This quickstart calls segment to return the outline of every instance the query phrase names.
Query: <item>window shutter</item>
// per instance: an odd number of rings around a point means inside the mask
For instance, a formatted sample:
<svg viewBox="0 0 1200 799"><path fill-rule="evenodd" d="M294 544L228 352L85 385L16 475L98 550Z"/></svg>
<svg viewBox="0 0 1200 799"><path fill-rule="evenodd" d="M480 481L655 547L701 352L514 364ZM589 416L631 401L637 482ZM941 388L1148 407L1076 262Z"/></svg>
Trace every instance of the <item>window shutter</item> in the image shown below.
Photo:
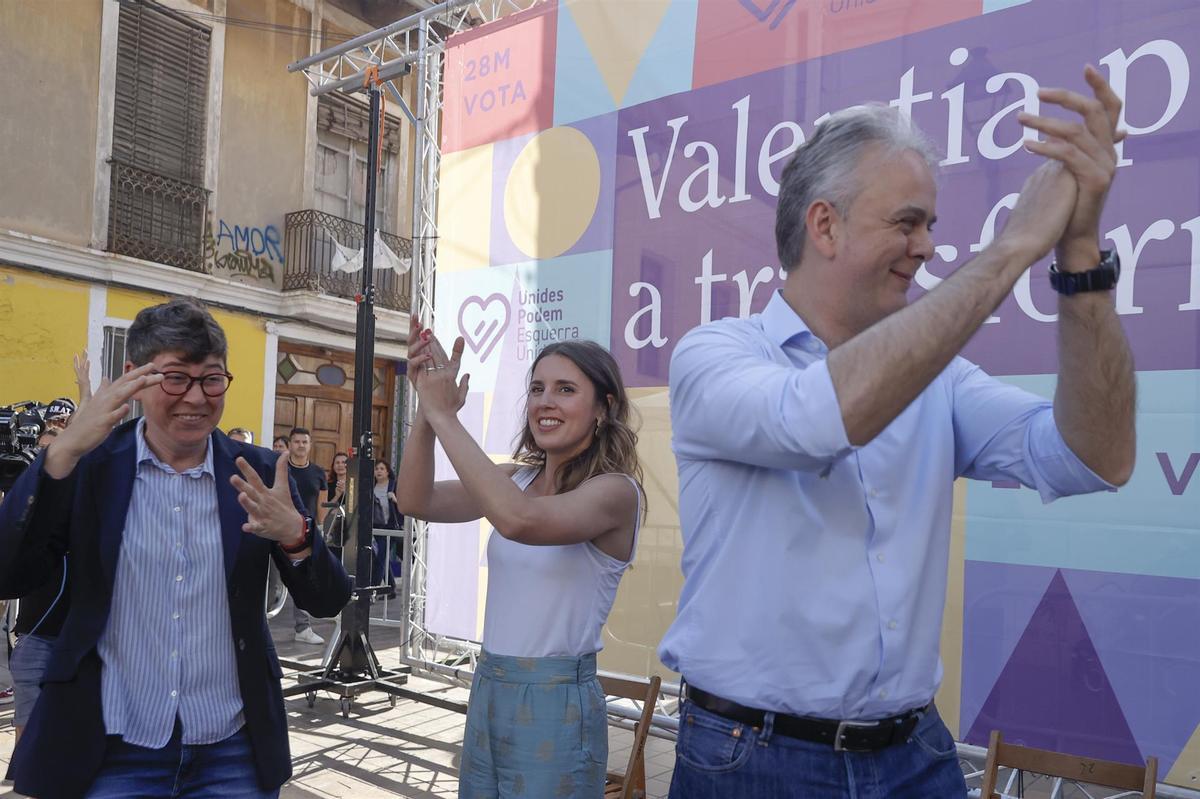
<svg viewBox="0 0 1200 799"><path fill-rule="evenodd" d="M207 28L171 10L144 0L122 0L119 15L112 151L112 188L110 199L109 250L203 272L201 243L208 193L204 187L208 80L211 33Z"/></svg>
<svg viewBox="0 0 1200 799"><path fill-rule="evenodd" d="M368 119L369 107L364 103L339 94L328 94L318 97L318 128L364 143L368 142L369 132ZM399 151L399 128L403 121L387 113L383 131L384 149L392 153Z"/></svg>
<svg viewBox="0 0 1200 799"><path fill-rule="evenodd" d="M120 6L113 144L113 158L124 163L194 184L203 184L210 39L210 30L160 6L148 3L123 2Z"/></svg>

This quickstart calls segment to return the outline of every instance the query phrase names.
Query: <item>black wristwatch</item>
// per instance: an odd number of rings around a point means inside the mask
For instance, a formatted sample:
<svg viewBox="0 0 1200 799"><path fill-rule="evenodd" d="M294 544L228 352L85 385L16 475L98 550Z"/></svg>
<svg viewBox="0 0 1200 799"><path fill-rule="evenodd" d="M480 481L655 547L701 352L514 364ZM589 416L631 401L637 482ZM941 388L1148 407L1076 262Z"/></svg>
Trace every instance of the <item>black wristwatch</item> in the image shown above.
<svg viewBox="0 0 1200 799"><path fill-rule="evenodd" d="M1101 258L1098 266L1086 272L1061 272L1056 262L1051 264L1049 272L1051 286L1059 293L1065 296L1086 292L1111 290L1116 286L1120 273L1120 260L1114 249L1100 251Z"/></svg>
<svg viewBox="0 0 1200 799"><path fill-rule="evenodd" d="M291 547L284 546L282 542L279 543L280 550L289 555L295 555L311 547L313 539L313 519L308 516L303 516L303 539L299 545Z"/></svg>

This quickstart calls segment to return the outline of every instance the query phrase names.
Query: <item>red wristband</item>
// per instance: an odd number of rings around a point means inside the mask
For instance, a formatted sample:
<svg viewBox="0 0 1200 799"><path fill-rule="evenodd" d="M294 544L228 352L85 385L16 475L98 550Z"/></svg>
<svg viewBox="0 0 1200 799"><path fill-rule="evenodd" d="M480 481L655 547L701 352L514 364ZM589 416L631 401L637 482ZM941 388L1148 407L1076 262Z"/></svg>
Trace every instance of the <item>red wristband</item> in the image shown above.
<svg viewBox="0 0 1200 799"><path fill-rule="evenodd" d="M299 544L291 547L279 542L280 547L283 552L290 555L298 554L311 546L311 539L312 533L311 520L307 517L301 516L301 538Z"/></svg>

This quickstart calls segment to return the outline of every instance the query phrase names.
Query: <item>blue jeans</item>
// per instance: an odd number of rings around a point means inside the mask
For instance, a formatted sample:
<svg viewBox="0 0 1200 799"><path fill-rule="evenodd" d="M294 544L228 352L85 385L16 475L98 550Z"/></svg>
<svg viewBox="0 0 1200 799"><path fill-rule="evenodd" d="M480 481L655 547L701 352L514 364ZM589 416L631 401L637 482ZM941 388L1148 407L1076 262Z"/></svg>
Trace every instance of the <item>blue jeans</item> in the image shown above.
<svg viewBox="0 0 1200 799"><path fill-rule="evenodd" d="M386 576L387 584L391 585L394 591L395 584L389 564L390 560L390 537L374 535L372 547L373 551L371 585L384 585Z"/></svg>
<svg viewBox="0 0 1200 799"><path fill-rule="evenodd" d="M30 634L21 636L10 654L9 665L13 683L15 705L13 723L17 727L24 727L28 722L41 691L42 678L55 643L55 638Z"/></svg>
<svg viewBox="0 0 1200 799"><path fill-rule="evenodd" d="M177 723L175 733L164 748L153 749L127 744L118 736L109 736L102 766L86 795L87 799L125 799L129 797L149 797L167 799L276 799L279 789L263 790L258 783L249 737L244 728L223 741L205 745L185 745L181 743L180 727Z"/></svg>
<svg viewBox="0 0 1200 799"><path fill-rule="evenodd" d="M934 708L921 719L908 741L872 752L835 752L831 746L773 733L774 714L768 713L761 729L721 717L686 701L681 714L675 768L668 799L726 799L762 797L781 799L963 799L967 791L953 739Z"/></svg>

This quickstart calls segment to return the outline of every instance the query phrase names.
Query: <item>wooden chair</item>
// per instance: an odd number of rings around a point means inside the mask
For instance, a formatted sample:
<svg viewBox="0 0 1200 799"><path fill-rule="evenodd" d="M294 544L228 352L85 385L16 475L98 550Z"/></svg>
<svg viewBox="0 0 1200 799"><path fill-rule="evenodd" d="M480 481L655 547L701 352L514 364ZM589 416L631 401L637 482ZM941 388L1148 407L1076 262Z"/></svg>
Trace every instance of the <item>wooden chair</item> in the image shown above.
<svg viewBox="0 0 1200 799"><path fill-rule="evenodd" d="M599 680L606 696L614 696L642 702L642 713L635 726L633 743L625 772L607 772L604 799L644 799L646 792L646 781L644 755L645 746L661 685L661 678L653 674L648 681L629 680L599 675Z"/></svg>
<svg viewBox="0 0 1200 799"><path fill-rule="evenodd" d="M1071 780L1086 784L1141 792L1146 799L1154 799L1157 776L1157 758L1149 757L1144 767L1004 743L1001 731L992 731L982 781L981 796L987 799L1002 799L996 788L1000 766Z"/></svg>

